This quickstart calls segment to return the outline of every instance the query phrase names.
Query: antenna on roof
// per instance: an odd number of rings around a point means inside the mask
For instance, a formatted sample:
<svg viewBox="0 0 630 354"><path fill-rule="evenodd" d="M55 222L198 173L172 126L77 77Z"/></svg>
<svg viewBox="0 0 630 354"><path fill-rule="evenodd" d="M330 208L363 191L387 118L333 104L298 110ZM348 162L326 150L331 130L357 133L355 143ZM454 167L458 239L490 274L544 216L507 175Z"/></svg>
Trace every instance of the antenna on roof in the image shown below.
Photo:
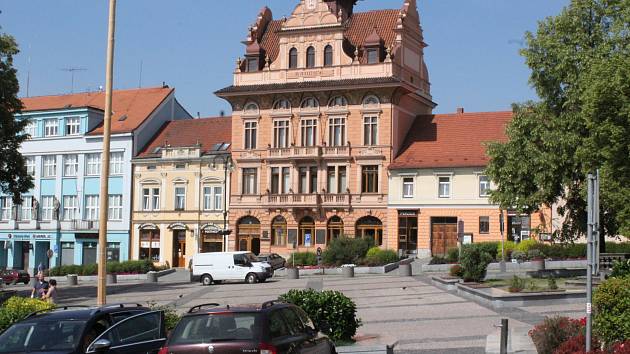
<svg viewBox="0 0 630 354"><path fill-rule="evenodd" d="M72 73L71 74L71 89L70 93L73 93L74 91L74 78L75 72L82 71L87 71L87 69L82 67L70 67L66 68L62 68L59 70L63 71Z"/></svg>
<svg viewBox="0 0 630 354"><path fill-rule="evenodd" d="M143 62L141 59L140 63L139 74L139 81L138 88L141 88L142 86L142 76L143 66Z"/></svg>
<svg viewBox="0 0 630 354"><path fill-rule="evenodd" d="M220 112L220 117L224 117L225 116L225 112L226 111L222 110Z"/></svg>
<svg viewBox="0 0 630 354"><path fill-rule="evenodd" d="M197 112L197 117L199 120L200 116L200 112Z"/></svg>

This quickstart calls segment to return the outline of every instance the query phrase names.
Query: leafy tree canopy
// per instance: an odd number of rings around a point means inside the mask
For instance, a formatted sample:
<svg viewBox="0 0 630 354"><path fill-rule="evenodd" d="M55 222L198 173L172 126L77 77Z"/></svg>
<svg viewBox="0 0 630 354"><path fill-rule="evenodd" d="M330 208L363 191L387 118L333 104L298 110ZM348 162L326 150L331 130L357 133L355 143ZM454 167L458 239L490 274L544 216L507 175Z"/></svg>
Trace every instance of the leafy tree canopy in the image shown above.
<svg viewBox="0 0 630 354"><path fill-rule="evenodd" d="M556 237L562 240L572 240L584 234L586 229L586 178L589 172L601 169L601 223L607 235L630 235L630 0L573 0L559 15L540 21L536 33L526 33L527 45L521 52L531 70L530 84L534 87L541 101L514 104L514 118L507 130L509 142L490 144L488 151L491 161L486 171L499 187L490 197L504 208L515 208L522 211L536 210L542 205L560 204L559 212L565 220L561 230L555 230Z"/></svg>
<svg viewBox="0 0 630 354"><path fill-rule="evenodd" d="M19 151L20 145L29 137L23 132L28 121L15 119L15 114L20 112L22 104L18 97L19 87L16 70L13 66L13 57L19 52L17 44L12 36L5 34L0 34L0 189L3 193L13 196L14 203L18 204L22 201L20 195L31 189L33 185L32 180L26 170L24 158Z"/></svg>

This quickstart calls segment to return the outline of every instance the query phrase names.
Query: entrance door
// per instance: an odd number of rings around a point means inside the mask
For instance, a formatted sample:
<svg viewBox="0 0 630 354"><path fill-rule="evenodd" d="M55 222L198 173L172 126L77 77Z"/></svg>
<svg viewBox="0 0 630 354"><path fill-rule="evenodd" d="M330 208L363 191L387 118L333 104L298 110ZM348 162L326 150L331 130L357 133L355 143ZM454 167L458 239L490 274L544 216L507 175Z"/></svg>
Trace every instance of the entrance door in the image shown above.
<svg viewBox="0 0 630 354"><path fill-rule="evenodd" d="M239 245L238 250L241 251L248 251L249 241L248 243L248 238L240 238L239 241Z"/></svg>
<svg viewBox="0 0 630 354"><path fill-rule="evenodd" d="M418 227L418 218L416 212L400 212L398 220L398 229L399 245L398 249L403 253L408 254L413 254L417 253Z"/></svg>
<svg viewBox="0 0 630 354"><path fill-rule="evenodd" d="M74 249L75 243L73 242L61 242L61 265L74 265Z"/></svg>
<svg viewBox="0 0 630 354"><path fill-rule="evenodd" d="M26 241L25 242L21 242L22 248L21 258L21 262L20 262L22 266L20 268L24 270L28 270L30 267L30 242Z"/></svg>
<svg viewBox="0 0 630 354"><path fill-rule="evenodd" d="M185 267L186 265L185 257L186 251L186 230L173 230L173 267Z"/></svg>
<svg viewBox="0 0 630 354"><path fill-rule="evenodd" d="M97 242L83 242L83 250L82 264L84 265L93 264L97 262Z"/></svg>
<svg viewBox="0 0 630 354"><path fill-rule="evenodd" d="M446 256L449 249L458 248L457 218L445 217L431 218L432 224L431 251L432 256Z"/></svg>
<svg viewBox="0 0 630 354"><path fill-rule="evenodd" d="M252 238L251 241L251 252L255 254L255 255L259 255L260 253L260 238Z"/></svg>

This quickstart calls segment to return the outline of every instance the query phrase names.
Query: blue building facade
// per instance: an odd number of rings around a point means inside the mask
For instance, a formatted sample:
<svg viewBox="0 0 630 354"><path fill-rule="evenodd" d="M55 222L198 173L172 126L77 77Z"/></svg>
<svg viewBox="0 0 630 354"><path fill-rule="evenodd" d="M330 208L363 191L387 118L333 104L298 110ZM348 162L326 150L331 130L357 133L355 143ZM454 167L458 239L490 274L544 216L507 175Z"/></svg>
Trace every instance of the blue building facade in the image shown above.
<svg viewBox="0 0 630 354"><path fill-rule="evenodd" d="M99 215L102 138L104 95L100 93L40 97L23 99L26 108L17 119L29 119L27 131L32 137L22 145L21 150L27 161L27 168L34 180L34 188L22 196L22 205L13 205L10 196L0 194L0 268L26 269L34 272L40 265L45 268L73 264L92 264L97 262ZM107 261L124 261L129 259L132 194L132 158L167 121L192 118L175 99L174 89L163 88L114 91L108 203Z"/></svg>

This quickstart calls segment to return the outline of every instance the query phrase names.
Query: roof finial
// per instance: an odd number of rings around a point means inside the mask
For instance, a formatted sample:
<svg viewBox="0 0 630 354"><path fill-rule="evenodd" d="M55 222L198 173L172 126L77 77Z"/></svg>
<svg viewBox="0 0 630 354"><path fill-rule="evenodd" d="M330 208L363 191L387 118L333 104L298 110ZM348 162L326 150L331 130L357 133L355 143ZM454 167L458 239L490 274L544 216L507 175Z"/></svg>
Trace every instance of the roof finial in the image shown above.
<svg viewBox="0 0 630 354"><path fill-rule="evenodd" d="M237 66L236 68L236 72L241 72L242 61L241 57L238 57L236 62Z"/></svg>
<svg viewBox="0 0 630 354"><path fill-rule="evenodd" d="M358 62L359 60L359 52L358 47L356 47L354 53L353 63L354 62Z"/></svg>

